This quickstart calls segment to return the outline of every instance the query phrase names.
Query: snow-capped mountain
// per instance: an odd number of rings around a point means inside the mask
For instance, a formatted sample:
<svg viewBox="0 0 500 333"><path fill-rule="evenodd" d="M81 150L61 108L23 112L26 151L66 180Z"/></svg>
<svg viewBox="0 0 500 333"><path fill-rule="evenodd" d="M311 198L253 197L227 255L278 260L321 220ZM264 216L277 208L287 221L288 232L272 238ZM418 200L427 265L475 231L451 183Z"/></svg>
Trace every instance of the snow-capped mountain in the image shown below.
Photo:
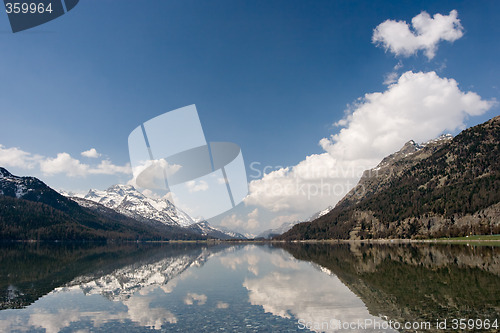
<svg viewBox="0 0 500 333"><path fill-rule="evenodd" d="M104 191L94 190L91 189L83 198L89 200L99 203L120 213L140 221L145 219L150 220L156 220L168 225L177 225L185 227L195 223L193 219L174 205L169 201L165 199L155 199L145 196L130 185L113 185Z"/></svg>
<svg viewBox="0 0 500 333"><path fill-rule="evenodd" d="M286 232L292 228L294 226L299 223L304 222L305 221L292 221L290 222L285 222L278 227L273 229L268 229L262 232L255 237L256 238L262 238L269 239L275 236L280 235ZM313 221L314 220L326 214L332 210L333 208L332 206L328 206L327 208L312 215L309 219L305 220L307 222Z"/></svg>
<svg viewBox="0 0 500 333"><path fill-rule="evenodd" d="M30 192L33 192L35 189L31 187L34 184L40 187L42 183L37 179L32 177L21 177L15 176L5 169L0 167L0 195L13 196L11 197L21 198Z"/></svg>
<svg viewBox="0 0 500 333"><path fill-rule="evenodd" d="M176 223L168 224L156 220L144 218L133 218L93 201L75 197L69 198L60 194L35 177L20 177L13 175L5 169L0 167L0 219L5 223L0 225L0 238L15 240L31 240L35 239L46 240L101 240L106 239L141 240L206 239L207 237L180 226Z"/></svg>
<svg viewBox="0 0 500 333"><path fill-rule="evenodd" d="M308 221L312 221L324 215L325 215L333 209L333 207L331 206L329 206L323 210L316 213L309 218Z"/></svg>
<svg viewBox="0 0 500 333"><path fill-rule="evenodd" d="M55 208L66 212L74 203L67 199L38 179L34 177L20 177L12 174L4 168L0 167L0 195L47 204Z"/></svg>
<svg viewBox="0 0 500 333"><path fill-rule="evenodd" d="M135 264L120 268L107 275L98 277L92 275L80 276L76 278L65 286L55 290L55 292L66 291L70 289L81 289L87 295L102 295L111 300L115 301L128 299L135 293L140 292L145 293L149 287L153 290L157 287L168 288L168 284L176 277L180 275L188 268L194 266L201 266L208 260L212 253L205 248L198 254L192 253L169 257L153 262L144 263L139 265Z"/></svg>
<svg viewBox="0 0 500 333"><path fill-rule="evenodd" d="M167 225L184 227L201 235L221 239L245 239L246 237L238 233L219 227L212 226L206 221L197 222L188 215L166 199L156 199L146 196L138 191L132 185L113 185L104 191L96 190L91 190L83 197L87 202L73 198L76 201L81 205L88 206L88 201L95 202L113 210L136 220L145 222L158 221Z"/></svg>
<svg viewBox="0 0 500 333"><path fill-rule="evenodd" d="M264 238L268 239L278 235L280 235L291 229L296 224L300 223L300 221L294 221L292 222L286 222L282 224L277 228L273 229L269 229L264 231L259 234L256 238Z"/></svg>
<svg viewBox="0 0 500 333"><path fill-rule="evenodd" d="M286 222L276 228L266 230L260 233L256 238L264 238L269 239L275 236L280 235L286 232L292 228L295 225L304 221L293 221L291 222ZM332 206L328 206L327 208L314 214L307 220L305 221L309 222L314 220L326 214L332 210L333 208Z"/></svg>
<svg viewBox="0 0 500 333"><path fill-rule="evenodd" d="M190 229L202 235L216 238L221 239L247 239L244 235L221 227L217 227L211 226L207 221L203 221L191 225L189 228Z"/></svg>
<svg viewBox="0 0 500 333"><path fill-rule="evenodd" d="M376 167L371 170L377 171L388 166L393 164L409 156L421 151L425 148L430 151L434 151L428 148L435 148L440 146L444 143L449 141L453 139L453 136L450 134L445 134L436 138L423 143L418 144L413 140L408 141L400 150L384 158Z"/></svg>

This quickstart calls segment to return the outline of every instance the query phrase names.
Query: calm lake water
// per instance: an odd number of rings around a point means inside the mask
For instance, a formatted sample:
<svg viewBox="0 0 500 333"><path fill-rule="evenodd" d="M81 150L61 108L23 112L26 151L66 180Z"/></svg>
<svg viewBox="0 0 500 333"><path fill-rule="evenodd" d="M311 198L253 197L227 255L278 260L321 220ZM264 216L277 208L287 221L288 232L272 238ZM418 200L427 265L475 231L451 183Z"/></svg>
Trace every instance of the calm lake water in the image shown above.
<svg viewBox="0 0 500 333"><path fill-rule="evenodd" d="M283 332L328 331L373 332L410 331L460 331L455 325L465 324L473 329L490 325L488 331L494 331L495 320L500 320L500 247L456 245L404 244L388 245L352 244L209 245L205 244L164 244L160 245L136 244L114 245L40 244L5 244L0 246L0 332L141 332L155 330L170 332Z"/></svg>

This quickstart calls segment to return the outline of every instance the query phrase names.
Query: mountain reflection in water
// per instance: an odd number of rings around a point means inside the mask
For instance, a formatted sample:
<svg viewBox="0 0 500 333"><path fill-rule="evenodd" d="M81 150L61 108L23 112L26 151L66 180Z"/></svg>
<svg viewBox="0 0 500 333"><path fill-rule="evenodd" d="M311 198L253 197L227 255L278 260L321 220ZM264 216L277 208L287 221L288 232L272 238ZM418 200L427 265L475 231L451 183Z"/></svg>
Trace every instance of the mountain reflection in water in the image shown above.
<svg viewBox="0 0 500 333"><path fill-rule="evenodd" d="M500 301L497 292L500 288L500 247L468 247L464 245L441 245L297 244L256 245L252 244L133 244L109 245L39 244L3 244L0 250L0 332L33 331L48 332L71 331L147 331L151 330L182 331L302 332L308 328L314 331L336 331L338 324L370 321L379 323L421 321L433 321L449 318L478 318L494 320L499 317ZM381 331L363 327L352 331Z"/></svg>

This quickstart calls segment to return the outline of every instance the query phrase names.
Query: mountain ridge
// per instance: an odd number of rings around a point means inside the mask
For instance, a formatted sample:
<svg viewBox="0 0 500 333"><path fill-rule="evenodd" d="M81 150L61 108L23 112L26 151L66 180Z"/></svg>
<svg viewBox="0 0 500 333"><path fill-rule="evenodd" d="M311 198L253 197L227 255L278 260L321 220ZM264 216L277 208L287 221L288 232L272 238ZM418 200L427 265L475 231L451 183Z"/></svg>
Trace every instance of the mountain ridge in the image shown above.
<svg viewBox="0 0 500 333"><path fill-rule="evenodd" d="M96 202L139 221L144 219L149 220L156 220L168 225L177 225L186 227L196 222L188 215L179 209L167 199L155 199L148 197L136 190L133 186L116 184L103 191L92 189L82 198Z"/></svg>
<svg viewBox="0 0 500 333"><path fill-rule="evenodd" d="M14 176L4 168L0 167L0 240L88 240L101 241L114 239L119 240L158 240L181 239L206 239L206 237L183 228L156 223L143 223L119 213L81 207L77 202L63 196L35 177L24 177Z"/></svg>
<svg viewBox="0 0 500 333"><path fill-rule="evenodd" d="M178 208L167 199L162 198L156 199L146 196L130 185L126 185L116 184L103 191L91 189L83 198L84 199L104 206L126 216L145 223L150 223L156 221L171 226L177 226L204 236L221 239L246 239L246 237L236 232L219 227L213 226L206 221L196 221L187 214ZM90 204L80 201L81 204ZM77 201L79 199L72 198Z"/></svg>
<svg viewBox="0 0 500 333"><path fill-rule="evenodd" d="M360 239L383 238L421 238L463 236L471 234L500 233L500 163L499 159L500 125L500 115L484 123L467 129L458 134L455 138L445 137L440 140L432 140L420 148L411 140L400 151L385 158L376 168L365 171L358 184L328 213L313 221L299 224L284 234L275 238L281 240L316 239Z"/></svg>

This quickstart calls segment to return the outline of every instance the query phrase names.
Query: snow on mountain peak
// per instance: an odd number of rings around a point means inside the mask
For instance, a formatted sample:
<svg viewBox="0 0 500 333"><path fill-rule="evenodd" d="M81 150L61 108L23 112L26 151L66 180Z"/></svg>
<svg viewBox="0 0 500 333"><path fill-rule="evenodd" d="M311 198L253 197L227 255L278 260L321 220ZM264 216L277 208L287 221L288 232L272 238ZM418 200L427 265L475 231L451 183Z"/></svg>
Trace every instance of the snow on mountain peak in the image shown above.
<svg viewBox="0 0 500 333"><path fill-rule="evenodd" d="M444 134L436 138L420 144L420 146L424 147L432 144L436 144L440 143L444 141L452 140L453 138L454 137L450 134Z"/></svg>
<svg viewBox="0 0 500 333"><path fill-rule="evenodd" d="M433 139L419 144L412 140L406 142L404 146L398 151L384 158L376 167L371 170L376 171L382 168L386 167L392 163L398 161L411 155L425 148L432 146L437 146L454 138L451 134L445 134Z"/></svg>
<svg viewBox="0 0 500 333"><path fill-rule="evenodd" d="M141 220L156 220L168 225L179 225L185 227L196 222L185 213L179 209L169 201L165 199L157 199L146 196L130 185L114 185L103 191L91 189L84 198L101 204L107 207L115 210L127 216Z"/></svg>
<svg viewBox="0 0 500 333"><path fill-rule="evenodd" d="M23 177L15 176L5 169L0 166L0 178L2 181L0 184L0 195L5 195L5 193L10 193L17 198L21 198L25 195L32 190L28 185L33 182L33 177Z"/></svg>

